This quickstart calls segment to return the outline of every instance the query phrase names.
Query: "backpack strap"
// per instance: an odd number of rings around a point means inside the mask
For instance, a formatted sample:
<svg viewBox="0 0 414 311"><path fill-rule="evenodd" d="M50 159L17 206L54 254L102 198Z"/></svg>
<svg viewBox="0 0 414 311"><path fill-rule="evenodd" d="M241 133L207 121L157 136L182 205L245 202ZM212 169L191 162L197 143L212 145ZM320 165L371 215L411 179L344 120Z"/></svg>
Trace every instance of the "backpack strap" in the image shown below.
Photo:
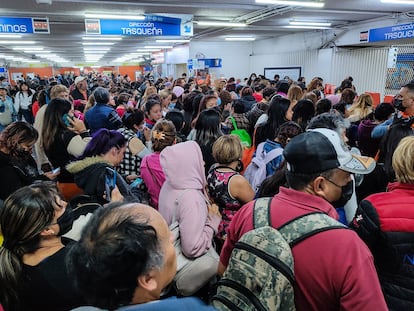
<svg viewBox="0 0 414 311"><path fill-rule="evenodd" d="M236 123L234 117L230 116L229 118L231 121L233 125L234 130L238 130L237 124Z"/></svg>
<svg viewBox="0 0 414 311"><path fill-rule="evenodd" d="M266 165L274 159L279 156L283 153L283 148L275 148L266 153L263 159L264 164L266 164ZM256 153L256 156L260 156L263 155L265 142L263 142L258 145Z"/></svg>
<svg viewBox="0 0 414 311"><path fill-rule="evenodd" d="M316 212L303 215L291 220L278 229L284 238L289 244L291 248L298 244L309 237L321 232L334 229L348 229L348 227L337 221L326 214L321 212Z"/></svg>
<svg viewBox="0 0 414 311"><path fill-rule="evenodd" d="M254 229L263 227L267 226L271 226L270 205L271 205L272 197L262 197L264 198L259 198L255 200L253 214L253 225Z"/></svg>

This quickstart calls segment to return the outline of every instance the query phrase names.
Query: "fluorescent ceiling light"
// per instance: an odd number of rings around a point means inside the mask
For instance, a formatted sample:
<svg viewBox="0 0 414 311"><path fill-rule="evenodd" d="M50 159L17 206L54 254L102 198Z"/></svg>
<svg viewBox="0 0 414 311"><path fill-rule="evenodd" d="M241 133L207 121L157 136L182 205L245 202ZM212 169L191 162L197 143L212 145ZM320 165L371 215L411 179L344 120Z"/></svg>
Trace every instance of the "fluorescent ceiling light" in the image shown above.
<svg viewBox="0 0 414 311"><path fill-rule="evenodd" d="M31 63L40 63L40 61L38 60L24 60L24 62Z"/></svg>
<svg viewBox="0 0 414 311"><path fill-rule="evenodd" d="M288 26L280 26L281 28L298 29L330 29L330 27L318 26L300 26L294 25L290 25Z"/></svg>
<svg viewBox="0 0 414 311"><path fill-rule="evenodd" d="M87 56L96 56L94 55L99 56L103 56L106 54L101 52L99 53L98 53L91 51L84 51L84 55Z"/></svg>
<svg viewBox="0 0 414 311"><path fill-rule="evenodd" d="M112 37L108 36L102 37L104 36L94 36L92 37L82 37L83 40L103 40L118 41L122 40L122 37L118 37L114 36Z"/></svg>
<svg viewBox="0 0 414 311"><path fill-rule="evenodd" d="M42 47L29 47L18 46L11 48L14 50L25 50L40 51L44 50L44 48Z"/></svg>
<svg viewBox="0 0 414 311"><path fill-rule="evenodd" d="M27 54L31 54L39 52L38 50L28 49L27 50L23 50L23 52Z"/></svg>
<svg viewBox="0 0 414 311"><path fill-rule="evenodd" d="M113 45L116 43L112 42L82 42L82 45L91 46L101 45L104 46L109 45Z"/></svg>
<svg viewBox="0 0 414 311"><path fill-rule="evenodd" d="M138 52L148 53L147 54L150 52L155 51L159 51L160 49L161 48L146 49L141 49L143 48L135 50Z"/></svg>
<svg viewBox="0 0 414 311"><path fill-rule="evenodd" d="M251 37L226 37L225 40L228 41L253 41L257 38Z"/></svg>
<svg viewBox="0 0 414 311"><path fill-rule="evenodd" d="M48 54L41 54L35 53L35 56L43 58L59 57L59 56L55 54L50 54L52 53Z"/></svg>
<svg viewBox="0 0 414 311"><path fill-rule="evenodd" d="M331 23L327 22L314 22L296 21L292 21L288 23L291 25L300 26L313 26L330 27L331 25Z"/></svg>
<svg viewBox="0 0 414 311"><path fill-rule="evenodd" d="M144 46L144 49L169 49L173 48L173 46Z"/></svg>
<svg viewBox="0 0 414 311"><path fill-rule="evenodd" d="M22 36L23 35L9 34L0 34L0 38L21 38Z"/></svg>
<svg viewBox="0 0 414 311"><path fill-rule="evenodd" d="M395 4L410 5L414 5L414 1L406 0L381 0L382 3L390 3Z"/></svg>
<svg viewBox="0 0 414 311"><path fill-rule="evenodd" d="M36 41L23 41L17 40L19 41L5 40L0 40L0 44L36 44Z"/></svg>
<svg viewBox="0 0 414 311"><path fill-rule="evenodd" d="M244 23L229 22L221 21L220 21L194 21L199 25L205 26L209 26L228 27L244 27L248 25Z"/></svg>
<svg viewBox="0 0 414 311"><path fill-rule="evenodd" d="M188 39L159 39L155 41L158 43L187 43L191 41Z"/></svg>
<svg viewBox="0 0 414 311"><path fill-rule="evenodd" d="M120 15L112 14L98 13L92 14L86 13L83 15L87 18L107 19L112 19L131 20L145 20L145 16L143 15Z"/></svg>
<svg viewBox="0 0 414 311"><path fill-rule="evenodd" d="M13 56L5 55L4 57L5 59L18 60L22 60L25 58Z"/></svg>
<svg viewBox="0 0 414 311"><path fill-rule="evenodd" d="M256 3L271 4L275 4L292 6L311 7L316 8L320 8L324 7L325 3L321 2L309 1L288 1L268 0L256 0Z"/></svg>
<svg viewBox="0 0 414 311"><path fill-rule="evenodd" d="M106 52L110 50L110 47L102 47L100 48L84 48L84 52L94 52L98 53L101 52Z"/></svg>

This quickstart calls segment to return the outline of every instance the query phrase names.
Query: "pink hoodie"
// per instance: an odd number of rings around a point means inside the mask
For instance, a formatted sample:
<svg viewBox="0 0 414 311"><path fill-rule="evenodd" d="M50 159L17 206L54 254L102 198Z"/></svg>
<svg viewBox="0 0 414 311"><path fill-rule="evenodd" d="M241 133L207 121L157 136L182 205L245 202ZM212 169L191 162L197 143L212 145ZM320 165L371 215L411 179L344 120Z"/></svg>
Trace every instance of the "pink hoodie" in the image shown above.
<svg viewBox="0 0 414 311"><path fill-rule="evenodd" d="M158 205L160 189L163 184L165 180L165 176L160 163L160 152L156 152L145 156L141 162L141 177L143 178L144 182L148 189L151 199L151 204L154 208L158 209Z"/></svg>
<svg viewBox="0 0 414 311"><path fill-rule="evenodd" d="M188 141L165 148L160 155L160 162L165 174L166 180L160 191L159 202L159 211L169 225L172 223L174 210L176 206L176 219L179 223L182 251L188 257L193 258L198 257L206 253L212 245L212 240L217 231L221 218L216 215L212 215L208 214L208 209L203 189L205 188L206 182L204 173L203 158L200 148L196 142L192 141Z"/></svg>

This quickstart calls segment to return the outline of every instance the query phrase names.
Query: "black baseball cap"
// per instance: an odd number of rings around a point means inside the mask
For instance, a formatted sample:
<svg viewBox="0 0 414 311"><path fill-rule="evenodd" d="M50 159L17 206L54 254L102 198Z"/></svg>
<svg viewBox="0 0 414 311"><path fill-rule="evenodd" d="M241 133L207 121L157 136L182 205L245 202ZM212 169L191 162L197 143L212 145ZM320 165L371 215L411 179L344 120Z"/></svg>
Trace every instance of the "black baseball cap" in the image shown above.
<svg viewBox="0 0 414 311"><path fill-rule="evenodd" d="M376 163L373 158L352 154L344 144L338 134L332 130L324 128L320 128L310 130L295 137L288 143L283 153L283 155L287 163L287 170L293 173L312 174L319 173L336 168L352 173L359 174L368 174L374 170Z"/></svg>

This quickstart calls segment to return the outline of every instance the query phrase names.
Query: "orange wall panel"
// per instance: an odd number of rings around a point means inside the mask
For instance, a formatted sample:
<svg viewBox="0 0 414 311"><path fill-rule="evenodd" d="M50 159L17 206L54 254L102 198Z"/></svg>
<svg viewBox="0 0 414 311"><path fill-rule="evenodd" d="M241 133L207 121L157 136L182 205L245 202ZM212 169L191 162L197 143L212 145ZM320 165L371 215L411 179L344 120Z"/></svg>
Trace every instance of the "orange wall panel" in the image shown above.
<svg viewBox="0 0 414 311"><path fill-rule="evenodd" d="M53 75L53 71L52 67L34 67L32 68L9 68L10 77L12 77L12 73L22 73L24 78L25 76L26 78L27 73L32 73L39 74L40 77L50 77ZM9 81L13 84L14 84L14 81Z"/></svg>
<svg viewBox="0 0 414 311"><path fill-rule="evenodd" d="M141 66L119 66L119 74L121 74L121 76L125 76L127 73L132 82L133 81L135 80L135 72L138 71L144 72L144 68Z"/></svg>
<svg viewBox="0 0 414 311"><path fill-rule="evenodd" d="M70 67L62 67L58 68L46 67L32 67L28 68L18 67L9 68L10 78L12 75L12 73L22 73L25 78L28 73L33 73L37 74L41 77L50 77L54 75L67 73L74 72L75 77L81 74L80 68ZM101 73L105 71L109 71L114 72L115 75L120 74L123 76L128 75L133 82L135 79L135 72L138 71L144 72L144 68L141 66L105 66L97 68L84 67L85 72L97 72ZM14 85L14 80L10 82Z"/></svg>

